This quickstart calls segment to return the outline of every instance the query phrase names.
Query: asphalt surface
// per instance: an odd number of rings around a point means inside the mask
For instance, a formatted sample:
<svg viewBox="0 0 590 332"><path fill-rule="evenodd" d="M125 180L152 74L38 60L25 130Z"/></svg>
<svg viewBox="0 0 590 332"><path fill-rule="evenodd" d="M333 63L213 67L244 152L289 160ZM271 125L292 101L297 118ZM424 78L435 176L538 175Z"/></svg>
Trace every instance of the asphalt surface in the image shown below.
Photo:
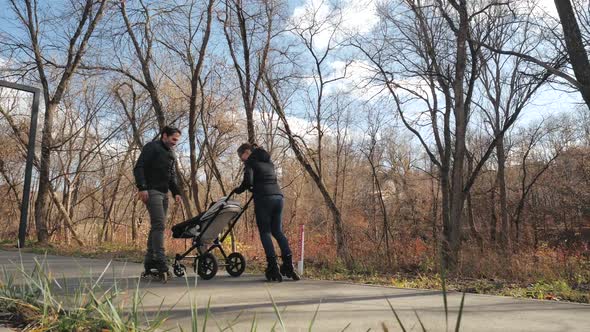
<svg viewBox="0 0 590 332"><path fill-rule="evenodd" d="M35 259L44 264L63 292L76 289L82 283L97 283L104 289L115 287L124 292L119 298L125 303L129 303L139 281L139 290L143 296L142 310L148 318L162 312L168 317L164 327L176 331L181 326L186 332L191 330L191 303L197 303L199 326L203 325L206 312L208 330L217 331L229 327L228 331L250 331L253 324L257 326L257 331L283 330L278 318L280 314L286 331L307 331L313 321L313 331L383 331L383 325L390 331L401 331L389 304L394 308L407 331L423 331L416 316L419 316L427 331L446 331L446 323L442 293L438 291L405 289L338 282L305 280L297 282L267 283L261 275L245 274L237 278L231 277L221 271L213 280L201 280L190 270L187 278L174 278L165 284L155 281L140 280L142 265L118 261L38 255L13 251L0 251L0 263L11 273L17 273L18 267L23 266L25 270L31 270L35 265ZM590 305L471 294L466 294L460 331L590 331ZM462 294L451 292L448 296L449 311L448 320L449 330L454 330Z"/></svg>

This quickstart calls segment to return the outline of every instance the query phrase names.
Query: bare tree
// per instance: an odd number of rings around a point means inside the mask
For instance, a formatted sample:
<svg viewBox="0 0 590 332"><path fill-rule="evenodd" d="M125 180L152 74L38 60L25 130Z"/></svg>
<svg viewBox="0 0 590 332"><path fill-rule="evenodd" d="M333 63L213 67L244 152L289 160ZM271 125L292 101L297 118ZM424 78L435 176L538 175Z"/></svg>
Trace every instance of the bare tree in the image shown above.
<svg viewBox="0 0 590 332"><path fill-rule="evenodd" d="M391 266L392 262L392 254L390 250L390 239L393 243L394 237L390 227L387 209L384 197L384 192L382 185L381 165L383 156L382 142L379 142L382 135L382 127L386 124L384 115L377 110L375 111L370 110L368 113L368 141L364 147L362 152L370 165L372 181L371 206L378 205L382 221L382 229L380 238L376 247L380 247L383 242L385 242L384 254ZM376 196L377 202L373 201ZM375 224L377 220L374 220Z"/></svg>
<svg viewBox="0 0 590 332"><path fill-rule="evenodd" d="M302 75L309 78L314 84L309 84L308 90L304 98L311 112L311 121L316 139L315 149L309 148L303 139L300 143L306 148L306 152L313 163L320 178L323 178L323 170L322 145L326 130L328 113L335 99L328 95L328 89L337 82L346 78L350 62L345 63L341 73L329 67L336 53L342 48L339 35L342 21L342 12L338 7L330 8L328 15L324 17L320 15L319 10L312 5L307 5L303 16L293 19L291 32L295 34L298 42L304 46L304 51L298 56L299 60L298 65L304 68L310 65L312 69L310 73L302 69ZM308 57L309 61L302 62L300 57Z"/></svg>
<svg viewBox="0 0 590 332"><path fill-rule="evenodd" d="M169 51L171 56L179 59L186 69L181 71L189 74L183 75L182 80L178 81L170 77L188 99L188 132L190 167L189 183L192 191L192 196L198 212L202 209L199 200L199 187L197 183L197 176L199 160L203 155L201 152L197 153L197 138L199 127L198 122L203 118L206 107L205 101L207 97L202 87L207 81L210 73L203 74L203 69L206 64L206 54L210 39L213 19L214 0L210 0L200 6L198 1L192 1L166 13L163 19L166 29L161 32L157 40L161 44ZM190 91L183 91L184 80L188 80L190 87ZM199 146L199 150L205 149L207 142L206 138L204 142L205 146Z"/></svg>
<svg viewBox="0 0 590 332"><path fill-rule="evenodd" d="M567 120L550 120L540 122L522 130L521 134L523 137L519 148L520 152L520 171L519 198L518 196L516 207L511 215L511 219L515 226L514 234L517 242L521 239L521 229L522 217L526 202L533 187L542 176L562 153L573 139L572 124L567 122ZM529 162L531 158L535 161L533 163Z"/></svg>
<svg viewBox="0 0 590 332"><path fill-rule="evenodd" d="M252 143L256 142L256 137L254 121L254 113L269 53L271 40L275 34L279 4L271 0L267 0L249 3L242 0L225 0L225 11L217 18L223 25L223 30L238 80L243 104L246 114L248 141Z"/></svg>
<svg viewBox="0 0 590 332"><path fill-rule="evenodd" d="M35 220L38 240L43 243L48 241L48 232L45 217L47 210L47 198L50 192L53 198L53 191L50 180L51 156L53 142L52 138L54 115L88 47L91 38L106 9L107 1L101 0L97 1L89 0L79 3L73 2L60 13L57 18L40 18L42 9L37 3L29 0L21 3L11 0L10 5L20 24L28 32L28 40L19 41L15 39L15 45L28 56L32 57L33 65L42 88L45 105L45 114L42 132L41 151L39 174L40 179L37 199L35 205ZM61 40L51 40L49 36L44 35L44 24L48 24L53 19L62 19L65 18L72 20L72 25L62 24L62 26L74 26L74 31L65 31L64 36L67 41L67 45L60 45L51 52L67 51L58 58L64 62L56 68L48 64L48 60L56 57L52 54L45 54L47 46L60 44ZM53 69L57 70L61 69L58 74L49 71Z"/></svg>
<svg viewBox="0 0 590 332"><path fill-rule="evenodd" d="M351 263L350 258L347 254L346 249L346 240L341 212L336 205L325 183L312 165L300 144L300 140L296 140L296 134L291 130L284 107L285 99L282 99L277 90L278 81L272 79L268 72L263 80L265 84L274 110L278 115L282 123L290 146L300 164L312 179L320 191L325 203L333 217L338 257L344 260L347 264Z"/></svg>
<svg viewBox="0 0 590 332"><path fill-rule="evenodd" d="M205 53L209 37L213 1L208 2L202 16L197 13L199 7L195 1L184 4L151 4L140 0L138 6L129 8L127 2L123 1L118 5L119 16L115 15L113 19L116 31L107 35L117 52L112 53L108 63L95 62L81 67L87 70L119 74L147 91L157 122L157 126L160 131L165 125L178 122L184 114L183 110L176 113L172 108L173 104L164 90L172 88L167 83L180 87L183 83L174 81L174 73L167 72L165 57L159 57L162 45L171 54L179 56L189 68L189 76L191 91L187 93L190 105L189 142L194 142L193 131L195 124L196 101L199 93L197 81L200 77L205 59ZM192 215L191 208L185 189L186 183L179 168L179 163L175 164L178 182L187 215ZM188 31L180 28L176 20L181 18L187 23ZM200 45L196 41L197 33L202 27L204 31ZM202 18L194 22L195 16ZM117 29L123 29L124 33L119 33Z"/></svg>
<svg viewBox="0 0 590 332"><path fill-rule="evenodd" d="M481 76L481 95L485 96L482 101L474 101L475 105L482 111L485 121L491 129L491 133L497 142L495 151L497 163L497 176L496 181L499 191L499 207L501 230L501 241L503 248L508 249L510 244L509 216L507 202L507 188L505 176L506 161L505 134L507 121L519 116L541 86L546 83L551 75L543 69L539 72L533 65L522 59L484 50L478 54L482 65ZM530 11L525 10L523 14L516 17L510 7L499 6L492 9L494 14L483 23L487 23L481 34L487 34L487 44L499 49L512 50L524 54L530 54L544 42L528 32L533 19Z"/></svg>
<svg viewBox="0 0 590 332"><path fill-rule="evenodd" d="M569 58L577 83L577 87L581 94L586 104L590 107L590 61L586 49L588 45L584 40L578 22L578 18L576 14L571 0L555 0L555 3L562 27L566 47ZM578 6L579 10L583 10L584 6L589 7L587 1L573 1Z"/></svg>
<svg viewBox="0 0 590 332"><path fill-rule="evenodd" d="M590 63L585 48L588 44L590 33L587 27L590 22L587 0L554 0L559 17L558 23L546 16L540 18L536 24L540 25L541 35L547 40L543 47L535 53L526 53L515 50L507 50L488 44L484 41L473 41L484 47L498 53L517 57L541 67L556 77L560 78L562 82L580 92L586 104L590 109L590 71L587 67ZM565 60L569 61L571 68L567 65ZM532 7L531 12L537 9ZM561 31L558 30L561 25Z"/></svg>
<svg viewBox="0 0 590 332"><path fill-rule="evenodd" d="M356 106L344 97L347 93L343 91L335 96L334 114L333 119L336 137L335 140L336 149L335 153L334 186L333 195L336 206L342 209L342 205L345 199L345 192L347 175L347 171L351 157L352 145L350 134L350 128L352 124L352 108Z"/></svg>
<svg viewBox="0 0 590 332"><path fill-rule="evenodd" d="M479 79L482 63L480 43L473 40L485 40L493 27L485 17L497 17L498 13L494 9L505 4L492 1L478 1L469 4L465 1L431 1L405 0L401 2L408 11L400 16L396 9L397 1L384 3L380 11L384 26L380 35L371 41L360 39L351 42L374 66L380 82L386 87L393 100L393 104L403 123L416 137L437 169L442 191L443 255L446 263L452 268L457 262L460 244L464 204L468 194L480 171L495 148L501 134L506 132L518 117L514 113L504 121L499 131L493 135L469 173L465 167L468 155L466 143L470 119L473 115L473 100L476 83ZM425 138L424 129L427 125L433 143Z"/></svg>
<svg viewBox="0 0 590 332"><path fill-rule="evenodd" d="M140 0L140 17L144 19L137 22L132 21L129 16L126 1L122 1L119 5L120 14L123 19L126 33L132 44L137 59L141 67L141 72L143 76L143 80L134 80L144 87L148 92L156 115L159 128L163 128L167 123L163 104L161 100L152 69L153 63L153 54L154 34L152 24L153 12L149 5ZM139 27L141 30L137 31Z"/></svg>
<svg viewBox="0 0 590 332"><path fill-rule="evenodd" d="M271 105L281 121L290 147L300 164L313 181L320 192L333 220L333 229L337 250L337 255L347 264L351 264L351 258L346 249L346 233L341 212L337 205L337 196L330 194L329 185L323 175L323 144L325 132L330 119L336 113L343 109L337 109L338 94L334 93L331 97L328 89L335 83L345 78L350 62L345 62L341 70L334 70L328 63L333 60L335 51L343 46L337 37L342 17L340 9L336 7L331 8L328 17L321 17L314 6L307 6L299 22L291 22L292 27L285 35L296 38L295 44L302 45L301 49L291 50L289 46L283 46L278 50L273 69L268 64L265 74L264 81ZM286 102L295 95L286 96L279 93L282 83L290 80L296 80L301 87L301 91L297 91L302 103L302 107L311 110L312 134L315 138L315 146L311 147L309 142L291 129L285 109ZM289 68L295 68L296 73L281 74L275 78L278 68ZM324 43L319 43L320 35L329 35ZM310 65L311 71L305 70Z"/></svg>

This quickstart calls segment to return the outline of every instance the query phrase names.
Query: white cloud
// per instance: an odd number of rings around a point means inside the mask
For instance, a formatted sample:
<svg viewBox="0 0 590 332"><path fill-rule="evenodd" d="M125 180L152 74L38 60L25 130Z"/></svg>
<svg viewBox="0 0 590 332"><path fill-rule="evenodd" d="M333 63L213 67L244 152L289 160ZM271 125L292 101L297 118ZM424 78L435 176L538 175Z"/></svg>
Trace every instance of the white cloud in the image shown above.
<svg viewBox="0 0 590 332"><path fill-rule="evenodd" d="M554 0L539 0L538 2L538 6L539 6L541 11L548 14L553 17L557 18L558 16L557 11Z"/></svg>
<svg viewBox="0 0 590 332"><path fill-rule="evenodd" d="M347 5L344 8L343 22L345 30L349 30L353 32L363 33L367 33L379 22L379 18L377 14L376 1L349 1Z"/></svg>
<svg viewBox="0 0 590 332"><path fill-rule="evenodd" d="M373 98L383 92L383 87L370 83L372 77L375 72L371 65L368 61L355 59L349 62L337 60L330 63L331 71L331 76L325 79L333 79L337 77L342 77L346 73L346 78L332 83L328 87L327 93L345 90L355 97L360 100L368 100Z"/></svg>
<svg viewBox="0 0 590 332"><path fill-rule="evenodd" d="M351 0L343 1L338 9L333 7L328 1L316 0L306 0L304 4L295 8L291 17L292 24L303 28L307 28L313 25L316 33L314 37L314 48L323 49L327 47L331 37L336 41L342 40L347 34L358 33L367 33L378 23L379 19L376 12L376 5L375 1L369 0ZM336 33L334 27L339 23Z"/></svg>
<svg viewBox="0 0 590 332"><path fill-rule="evenodd" d="M357 99L363 101L367 101L383 95L389 94L387 87L382 81L382 74L377 74L378 81L374 81L374 77L378 70L367 61L363 60L354 60L348 63L344 61L337 60L330 63L332 72L332 75L325 79L332 79L343 75L346 67L346 79L331 83L326 92L330 93L344 90ZM392 87L400 97L405 98L407 97L412 98L420 97L432 100L432 93L430 87L427 82L420 78L399 78L395 80L396 87Z"/></svg>

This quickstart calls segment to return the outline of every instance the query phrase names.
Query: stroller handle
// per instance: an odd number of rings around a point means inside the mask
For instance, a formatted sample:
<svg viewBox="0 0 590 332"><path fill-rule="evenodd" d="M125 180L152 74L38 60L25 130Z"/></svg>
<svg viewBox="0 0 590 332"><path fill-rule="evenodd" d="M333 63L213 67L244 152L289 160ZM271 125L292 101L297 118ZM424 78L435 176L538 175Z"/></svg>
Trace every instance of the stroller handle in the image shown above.
<svg viewBox="0 0 590 332"><path fill-rule="evenodd" d="M231 191L227 196L225 200L226 203L235 193L235 189Z"/></svg>

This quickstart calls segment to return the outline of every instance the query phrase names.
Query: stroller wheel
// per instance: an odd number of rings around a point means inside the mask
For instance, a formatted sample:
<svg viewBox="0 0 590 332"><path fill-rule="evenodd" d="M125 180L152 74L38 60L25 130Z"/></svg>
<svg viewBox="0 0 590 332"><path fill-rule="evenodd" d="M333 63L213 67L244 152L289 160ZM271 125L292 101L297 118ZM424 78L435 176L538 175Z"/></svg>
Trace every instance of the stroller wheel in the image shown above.
<svg viewBox="0 0 590 332"><path fill-rule="evenodd" d="M217 260L212 253L208 253L201 255L198 260L198 264L197 271L198 274L202 279L207 280L212 279L216 274L218 270L218 265Z"/></svg>
<svg viewBox="0 0 590 332"><path fill-rule="evenodd" d="M186 269L185 265L175 262L173 265L173 270L174 274L178 277L183 277L185 274Z"/></svg>
<svg viewBox="0 0 590 332"><path fill-rule="evenodd" d="M245 270L246 266L246 262L244 256L239 253L236 253L238 252L230 254L227 258L226 263L226 270L228 274L234 277L239 277Z"/></svg>

